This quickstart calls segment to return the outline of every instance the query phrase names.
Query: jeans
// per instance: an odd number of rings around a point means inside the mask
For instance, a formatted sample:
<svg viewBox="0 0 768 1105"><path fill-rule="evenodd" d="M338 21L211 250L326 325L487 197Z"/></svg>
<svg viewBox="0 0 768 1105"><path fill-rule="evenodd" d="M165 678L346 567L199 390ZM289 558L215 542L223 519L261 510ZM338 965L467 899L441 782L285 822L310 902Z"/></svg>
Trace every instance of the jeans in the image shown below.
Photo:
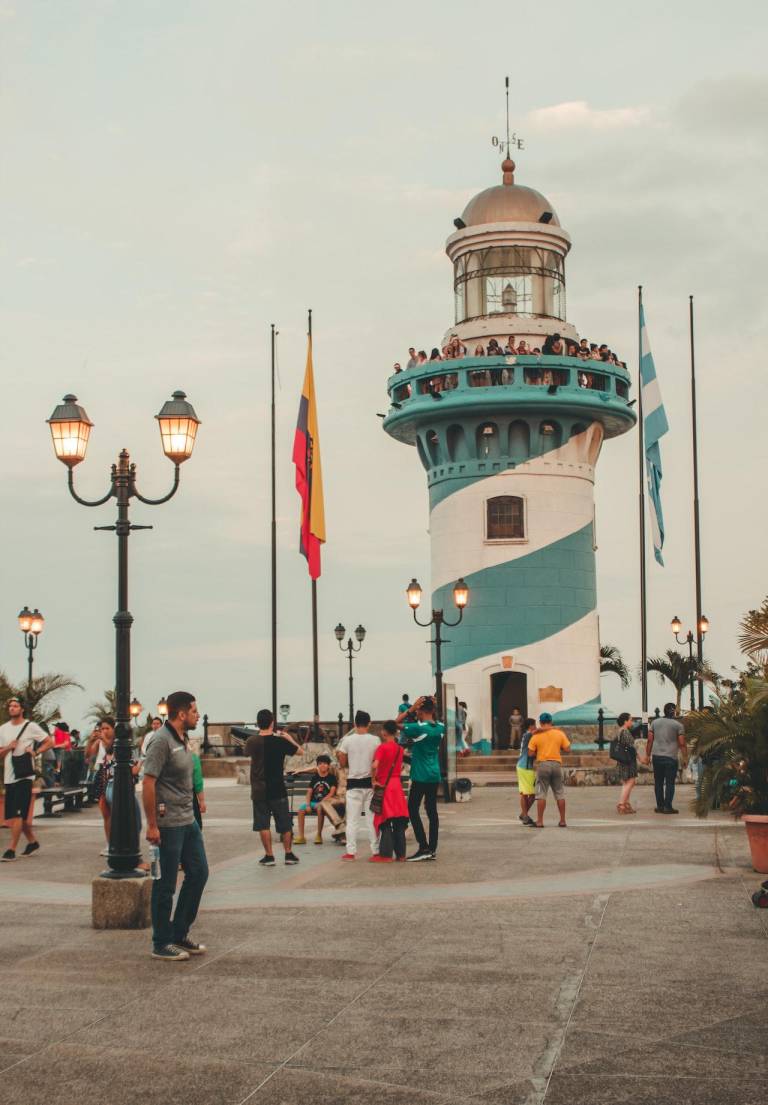
<svg viewBox="0 0 768 1105"><path fill-rule="evenodd" d="M152 882L151 911L154 947L160 947L185 939L196 917L204 888L208 878L208 867L202 834L198 824L194 821L190 824L175 828L160 828L160 879ZM172 921L171 914L180 863L184 867L184 877Z"/></svg>
<svg viewBox="0 0 768 1105"><path fill-rule="evenodd" d="M370 802L373 792L371 788L348 788L346 796L346 850L348 854L356 855L357 849L357 835L360 819L365 809L366 822L372 855L378 852L378 835L374 826L373 814L370 810Z"/></svg>
<svg viewBox="0 0 768 1105"><path fill-rule="evenodd" d="M439 783L424 783L411 781L408 802L408 807L411 824L419 849L435 852L437 848L439 823L437 808L437 796ZM423 799L429 826L429 840L427 840L420 814L420 807Z"/></svg>
<svg viewBox="0 0 768 1105"><path fill-rule="evenodd" d="M668 809L672 807L675 790L675 785L678 768L678 758L652 755L652 759L656 805L660 809Z"/></svg>
<svg viewBox="0 0 768 1105"><path fill-rule="evenodd" d="M383 822L380 827L379 848L379 853L382 857L391 858L393 854L399 859L405 857L406 849L405 835L408 819L404 817L396 817Z"/></svg>

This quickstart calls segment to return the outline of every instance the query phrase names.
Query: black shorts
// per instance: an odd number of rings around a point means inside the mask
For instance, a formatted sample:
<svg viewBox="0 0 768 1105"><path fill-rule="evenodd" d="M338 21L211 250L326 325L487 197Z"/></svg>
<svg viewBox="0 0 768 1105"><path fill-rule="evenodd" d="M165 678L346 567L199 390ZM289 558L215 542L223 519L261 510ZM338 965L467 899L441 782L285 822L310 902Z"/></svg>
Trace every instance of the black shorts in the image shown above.
<svg viewBox="0 0 768 1105"><path fill-rule="evenodd" d="M32 778L11 783L5 785L5 818L9 820L19 818L26 820L29 812L32 792Z"/></svg>
<svg viewBox="0 0 768 1105"><path fill-rule="evenodd" d="M287 798L273 800L252 800L253 810L253 831L265 831L270 829L270 818L274 819L276 832L281 835L292 830L292 819Z"/></svg>

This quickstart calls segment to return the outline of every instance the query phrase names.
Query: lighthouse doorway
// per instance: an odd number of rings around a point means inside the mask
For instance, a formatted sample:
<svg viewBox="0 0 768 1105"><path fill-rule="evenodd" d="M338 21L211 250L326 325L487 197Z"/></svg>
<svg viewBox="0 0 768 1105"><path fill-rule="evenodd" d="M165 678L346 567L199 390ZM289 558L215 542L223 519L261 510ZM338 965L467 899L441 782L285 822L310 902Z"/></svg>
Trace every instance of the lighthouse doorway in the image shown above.
<svg viewBox="0 0 768 1105"><path fill-rule="evenodd" d="M504 671L491 674L491 694L494 746L497 750L510 748L510 717L514 708L518 708L524 719L528 715L527 692L527 677L524 673Z"/></svg>

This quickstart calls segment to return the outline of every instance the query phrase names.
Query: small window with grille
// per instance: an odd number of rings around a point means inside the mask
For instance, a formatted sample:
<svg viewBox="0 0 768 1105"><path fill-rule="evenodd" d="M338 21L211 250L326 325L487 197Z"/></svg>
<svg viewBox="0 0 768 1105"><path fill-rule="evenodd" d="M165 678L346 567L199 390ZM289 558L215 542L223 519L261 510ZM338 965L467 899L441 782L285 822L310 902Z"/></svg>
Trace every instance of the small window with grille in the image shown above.
<svg viewBox="0 0 768 1105"><path fill-rule="evenodd" d="M525 522L524 501L522 497L512 496L497 496L486 501L486 541L496 541L525 540Z"/></svg>

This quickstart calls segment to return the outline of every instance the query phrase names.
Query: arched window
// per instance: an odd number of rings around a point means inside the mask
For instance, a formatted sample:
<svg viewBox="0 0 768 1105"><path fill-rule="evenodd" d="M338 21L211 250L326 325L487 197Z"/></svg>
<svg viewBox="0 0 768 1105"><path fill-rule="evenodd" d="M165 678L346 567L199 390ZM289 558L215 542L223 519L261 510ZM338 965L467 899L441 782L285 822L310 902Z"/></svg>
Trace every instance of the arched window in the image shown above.
<svg viewBox="0 0 768 1105"><path fill-rule="evenodd" d="M493 423L486 423L479 426L476 433L476 445L478 458L482 460L489 457L496 458L500 456L500 448L498 427Z"/></svg>
<svg viewBox="0 0 768 1105"><path fill-rule="evenodd" d="M530 429L527 422L520 420L513 421L509 428L509 442L508 453L511 460L517 463L528 460L530 453Z"/></svg>
<svg viewBox="0 0 768 1105"><path fill-rule="evenodd" d="M426 434L426 443L432 466L438 465L440 459L439 446L439 439L437 433L433 430L428 430Z"/></svg>
<svg viewBox="0 0 768 1105"><path fill-rule="evenodd" d="M461 425L450 425L447 430L447 446L448 456L451 461L462 460L468 459L468 452L465 440L464 429Z"/></svg>
<svg viewBox="0 0 768 1105"><path fill-rule="evenodd" d="M520 540L525 539L525 520L524 501L522 497L514 496L497 496L486 500L486 541L497 541Z"/></svg>

